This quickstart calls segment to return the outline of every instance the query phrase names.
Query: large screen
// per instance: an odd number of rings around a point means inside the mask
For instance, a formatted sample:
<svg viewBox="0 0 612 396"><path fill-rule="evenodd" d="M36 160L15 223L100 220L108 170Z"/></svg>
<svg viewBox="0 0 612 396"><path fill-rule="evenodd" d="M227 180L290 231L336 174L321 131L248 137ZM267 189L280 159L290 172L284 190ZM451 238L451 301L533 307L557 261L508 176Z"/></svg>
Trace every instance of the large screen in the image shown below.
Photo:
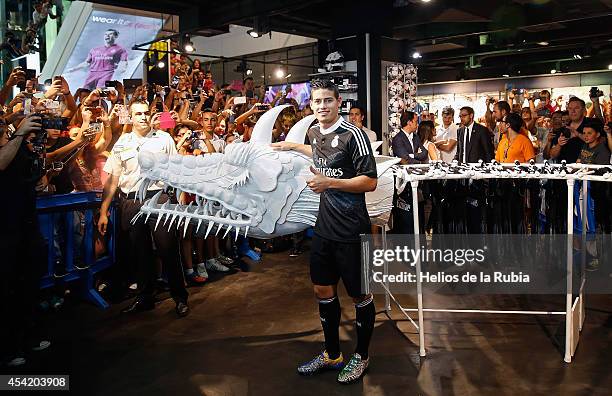
<svg viewBox="0 0 612 396"><path fill-rule="evenodd" d="M129 79L142 77L142 67L139 67L146 51L131 50L134 45L152 40L156 37L162 25L162 19L97 10L93 10L70 56L62 74L74 89L81 87L93 88L104 87L106 81Z"/></svg>
<svg viewBox="0 0 612 396"><path fill-rule="evenodd" d="M290 91L287 95L287 98L291 99L295 99L299 105L299 109L303 109L307 104L309 104L311 88L310 87L310 82L305 82L303 83L296 83L290 84L274 85L268 86L265 96L264 101L266 103L271 103L275 97L278 92L286 92L288 87L290 86Z"/></svg>

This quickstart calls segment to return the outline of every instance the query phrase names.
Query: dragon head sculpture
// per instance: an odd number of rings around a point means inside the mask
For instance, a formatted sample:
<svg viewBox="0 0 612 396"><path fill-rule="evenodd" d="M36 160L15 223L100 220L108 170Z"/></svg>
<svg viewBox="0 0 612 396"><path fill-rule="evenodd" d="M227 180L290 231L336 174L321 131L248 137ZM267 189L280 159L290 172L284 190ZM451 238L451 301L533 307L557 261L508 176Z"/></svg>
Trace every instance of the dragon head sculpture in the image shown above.
<svg viewBox="0 0 612 396"><path fill-rule="evenodd" d="M134 221L145 215L147 221L151 215L157 218L155 227L169 223L168 227L183 227L183 233L187 232L189 224L194 224L197 233L207 236L214 231L216 236L224 228L224 237L233 230L236 237L240 233L259 238L268 238L295 233L315 224L319 206L319 195L311 191L306 183L312 176L310 169L313 159L293 151L275 151L270 146L273 124L279 114L286 106L278 106L265 113L256 124L250 142L228 144L224 154L216 153L199 156L189 156L144 152L139 153L139 162L141 169L141 179L137 195L143 200L149 186L159 181L178 192L186 192L195 195L195 202L185 205L158 202L161 192L145 202ZM386 157L377 157L379 180L377 190L365 195L371 217L391 210L393 191L393 175L386 171L400 159ZM287 135L286 141L303 142L307 130L314 121L314 116L309 116L297 122Z"/></svg>

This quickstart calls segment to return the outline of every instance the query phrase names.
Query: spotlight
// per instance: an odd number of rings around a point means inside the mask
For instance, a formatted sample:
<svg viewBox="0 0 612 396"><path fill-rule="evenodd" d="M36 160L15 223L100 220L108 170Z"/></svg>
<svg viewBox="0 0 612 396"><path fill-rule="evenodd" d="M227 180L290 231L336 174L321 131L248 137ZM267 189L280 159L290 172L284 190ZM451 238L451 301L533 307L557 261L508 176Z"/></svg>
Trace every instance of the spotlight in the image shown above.
<svg viewBox="0 0 612 396"><path fill-rule="evenodd" d="M245 73L248 76L252 75L253 71L251 68L248 68Z"/></svg>
<svg viewBox="0 0 612 396"><path fill-rule="evenodd" d="M550 43L546 41L543 41L536 43L541 46L548 46L549 44Z"/></svg>
<svg viewBox="0 0 612 396"><path fill-rule="evenodd" d="M190 53L195 51L195 48L192 41L190 40L190 36L186 34L182 36L182 44L183 50Z"/></svg>
<svg viewBox="0 0 612 396"><path fill-rule="evenodd" d="M575 54L573 55L574 59L581 60L582 58L583 57L579 54Z"/></svg>
<svg viewBox="0 0 612 396"><path fill-rule="evenodd" d="M422 57L420 53L418 51L414 51L416 52L413 52L412 57L414 59L418 59Z"/></svg>
<svg viewBox="0 0 612 396"><path fill-rule="evenodd" d="M285 75L285 73L283 69L280 68L276 70L275 75L278 79L282 79Z"/></svg>
<svg viewBox="0 0 612 396"><path fill-rule="evenodd" d="M424 3L428 3L432 0L420 0Z"/></svg>
<svg viewBox="0 0 612 396"><path fill-rule="evenodd" d="M551 69L550 72L550 74L556 74L557 72L557 70L555 69Z"/></svg>
<svg viewBox="0 0 612 396"><path fill-rule="evenodd" d="M290 73L288 74L287 74L285 78L287 78L287 79L291 77L293 75Z"/></svg>
<svg viewBox="0 0 612 396"><path fill-rule="evenodd" d="M157 67L161 69L165 68L165 66L166 66L164 61L162 60L161 60L157 63Z"/></svg>
<svg viewBox="0 0 612 396"><path fill-rule="evenodd" d="M508 78L511 76L508 74L503 74L502 77Z"/></svg>
<svg viewBox="0 0 612 396"><path fill-rule="evenodd" d="M257 16L253 18L253 28L248 30L247 29L247 33L253 38L258 38L270 32L269 23L267 17L261 16L263 17Z"/></svg>

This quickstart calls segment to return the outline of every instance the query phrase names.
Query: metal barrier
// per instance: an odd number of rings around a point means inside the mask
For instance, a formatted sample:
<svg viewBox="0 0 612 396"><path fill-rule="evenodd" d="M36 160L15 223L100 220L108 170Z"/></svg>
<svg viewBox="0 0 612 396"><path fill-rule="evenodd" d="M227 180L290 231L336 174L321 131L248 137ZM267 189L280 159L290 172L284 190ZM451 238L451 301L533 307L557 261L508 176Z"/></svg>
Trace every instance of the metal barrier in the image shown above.
<svg viewBox="0 0 612 396"><path fill-rule="evenodd" d="M92 191L57 195L41 196L37 198L37 210L41 233L47 242L48 255L46 272L41 280L40 287L44 288L75 281L79 282L79 293L85 299L104 309L110 306L95 289L94 280L95 274L109 267L115 262L116 254L116 212L115 205L111 204L107 237L106 256L95 259L94 232L94 211L100 207L102 199L98 198L99 192ZM82 238L82 246L75 246L75 212L81 212L84 216L84 232ZM56 276L56 265L58 261L57 246L61 252L62 263L65 267L65 275ZM80 267L75 260L75 248L81 251Z"/></svg>

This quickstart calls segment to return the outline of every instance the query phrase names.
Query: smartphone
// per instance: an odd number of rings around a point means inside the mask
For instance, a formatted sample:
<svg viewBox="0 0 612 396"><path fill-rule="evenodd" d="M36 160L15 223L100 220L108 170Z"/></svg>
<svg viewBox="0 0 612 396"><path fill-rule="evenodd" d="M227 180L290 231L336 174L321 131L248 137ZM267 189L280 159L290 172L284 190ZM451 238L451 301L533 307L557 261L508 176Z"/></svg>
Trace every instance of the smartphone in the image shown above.
<svg viewBox="0 0 612 396"><path fill-rule="evenodd" d="M236 97L234 100L234 104L245 104L247 102L247 98L246 96L242 96L240 97Z"/></svg>
<svg viewBox="0 0 612 396"><path fill-rule="evenodd" d="M261 104L263 105L258 105L256 106L257 110L268 110L269 108L269 106L265 104Z"/></svg>
<svg viewBox="0 0 612 396"><path fill-rule="evenodd" d="M163 109L163 104L162 102L158 100L156 103L156 112L161 112L165 111Z"/></svg>
<svg viewBox="0 0 612 396"><path fill-rule="evenodd" d="M36 78L36 70L32 69L26 69L25 72L25 76L26 80L31 80Z"/></svg>

